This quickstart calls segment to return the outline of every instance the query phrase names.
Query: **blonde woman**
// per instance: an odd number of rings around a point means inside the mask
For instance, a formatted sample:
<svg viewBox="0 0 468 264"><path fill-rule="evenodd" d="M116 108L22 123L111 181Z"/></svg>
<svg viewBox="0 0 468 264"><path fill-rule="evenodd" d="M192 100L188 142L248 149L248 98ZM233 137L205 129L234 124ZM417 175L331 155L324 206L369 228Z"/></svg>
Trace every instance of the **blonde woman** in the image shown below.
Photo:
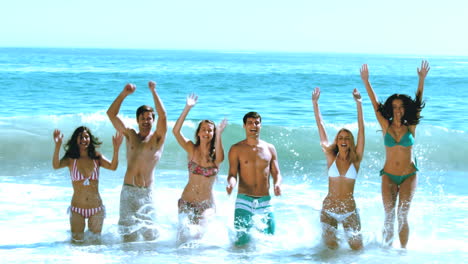
<svg viewBox="0 0 468 264"><path fill-rule="evenodd" d="M320 138L320 144L325 155L327 161L329 185L328 194L324 200L320 219L323 230L323 238L326 245L330 248L334 249L338 247L336 232L339 224L341 223L346 232L349 245L354 250L362 249L362 237L360 233L361 227L360 219L354 198L354 189L355 183L363 155L365 142L364 131L364 123L362 109L361 96L357 89L354 89L353 96L357 106L358 122L358 133L357 144L355 144L353 134L348 129L344 128L340 129L332 142L329 141L319 107L320 88L315 88L312 95L312 102L316 121Z"/></svg>

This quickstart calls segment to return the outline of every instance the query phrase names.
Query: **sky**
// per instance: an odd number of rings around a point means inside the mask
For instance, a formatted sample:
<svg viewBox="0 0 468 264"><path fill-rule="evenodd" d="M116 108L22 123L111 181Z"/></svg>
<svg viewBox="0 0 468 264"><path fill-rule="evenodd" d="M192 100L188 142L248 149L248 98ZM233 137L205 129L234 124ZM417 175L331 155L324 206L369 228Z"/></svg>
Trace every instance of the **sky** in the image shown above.
<svg viewBox="0 0 468 264"><path fill-rule="evenodd" d="M187 49L249 51L323 52L434 55L455 55L468 56L468 0L386 0L188 0L2 0L0 4L0 47L63 47L152 49Z"/></svg>

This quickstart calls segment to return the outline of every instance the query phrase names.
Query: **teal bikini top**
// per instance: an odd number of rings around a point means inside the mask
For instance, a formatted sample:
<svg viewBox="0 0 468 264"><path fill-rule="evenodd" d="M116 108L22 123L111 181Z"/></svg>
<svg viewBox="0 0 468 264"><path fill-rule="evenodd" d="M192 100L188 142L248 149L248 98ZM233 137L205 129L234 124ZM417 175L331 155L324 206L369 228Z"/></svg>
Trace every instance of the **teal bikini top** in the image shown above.
<svg viewBox="0 0 468 264"><path fill-rule="evenodd" d="M411 132L409 131L406 132L401 138L399 142L395 142L397 141L387 132L384 137L384 142L385 146L390 147L397 146L395 145L400 145L406 147L412 146L414 143L414 138Z"/></svg>

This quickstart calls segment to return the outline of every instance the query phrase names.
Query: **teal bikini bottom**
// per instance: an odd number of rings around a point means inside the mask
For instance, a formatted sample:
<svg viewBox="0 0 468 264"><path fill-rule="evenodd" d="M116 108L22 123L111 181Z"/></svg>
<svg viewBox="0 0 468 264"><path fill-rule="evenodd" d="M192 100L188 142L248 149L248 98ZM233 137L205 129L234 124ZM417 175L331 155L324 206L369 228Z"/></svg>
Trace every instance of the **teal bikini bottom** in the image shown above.
<svg viewBox="0 0 468 264"><path fill-rule="evenodd" d="M411 173L404 175L396 175L386 172L382 169L380 172L380 176L384 175L384 174L388 176L391 181L398 185L400 185L407 179L412 176L416 174L418 170L416 160L414 164L413 162L413 166L415 169L415 171Z"/></svg>

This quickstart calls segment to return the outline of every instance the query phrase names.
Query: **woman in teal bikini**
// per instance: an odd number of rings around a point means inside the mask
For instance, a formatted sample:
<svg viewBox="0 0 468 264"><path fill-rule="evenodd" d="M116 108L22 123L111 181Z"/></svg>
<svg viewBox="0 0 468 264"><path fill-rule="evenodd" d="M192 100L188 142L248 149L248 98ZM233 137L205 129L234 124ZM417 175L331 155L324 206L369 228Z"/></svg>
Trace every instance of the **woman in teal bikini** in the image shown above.
<svg viewBox="0 0 468 264"><path fill-rule="evenodd" d="M187 97L185 108L176 122L173 129L173 133L178 142L188 154L188 160L189 180L178 202L179 214L179 220L178 243L182 243L191 238L199 239L204 233L202 229L206 228L206 221L208 217L214 214L215 206L212 189L221 163L224 159L224 153L221 136L228 121L223 120L217 128L214 122L210 120L203 120L199 124L195 134L195 143L188 139L182 134L181 129L186 117L191 109L196 104L198 97L192 94ZM195 228L195 232L188 232L190 226Z"/></svg>
<svg viewBox="0 0 468 264"><path fill-rule="evenodd" d="M384 141L386 152L386 158L384 166L380 173L382 177L382 196L385 213L385 217L383 237L385 244L390 245L393 241L396 203L397 198L399 198L397 215L398 217L398 230L401 247L406 248L409 236L408 214L413 196L415 192L417 181L417 165L412 156L412 148L414 141L416 126L419 122L420 118L420 113L424 105L422 100L424 85L424 81L430 69L429 65L427 61L422 61L421 66L417 71L419 78L418 87L414 101L410 96L402 94L395 94L389 97L383 104L377 101L377 96L369 81L369 72L366 63L360 69L361 78L365 86L375 111L376 117L383 131Z"/></svg>
<svg viewBox="0 0 468 264"><path fill-rule="evenodd" d="M354 198L354 188L361 161L363 156L365 141L364 122L362 110L361 96L356 88L353 92L353 96L357 106L358 119L358 131L357 144L355 145L353 134L348 129L342 128L338 132L333 142L329 142L328 138L320 112L318 102L320 95L320 88L315 88L312 95L312 102L316 121L319 133L321 145L327 161L329 184L329 190L327 195L323 202L320 219L323 229L322 234L324 241L328 247L334 249L338 247L338 241L336 236L336 232L339 224L342 224L347 236L348 243L353 250L358 250L362 248L362 240L360 219Z"/></svg>

